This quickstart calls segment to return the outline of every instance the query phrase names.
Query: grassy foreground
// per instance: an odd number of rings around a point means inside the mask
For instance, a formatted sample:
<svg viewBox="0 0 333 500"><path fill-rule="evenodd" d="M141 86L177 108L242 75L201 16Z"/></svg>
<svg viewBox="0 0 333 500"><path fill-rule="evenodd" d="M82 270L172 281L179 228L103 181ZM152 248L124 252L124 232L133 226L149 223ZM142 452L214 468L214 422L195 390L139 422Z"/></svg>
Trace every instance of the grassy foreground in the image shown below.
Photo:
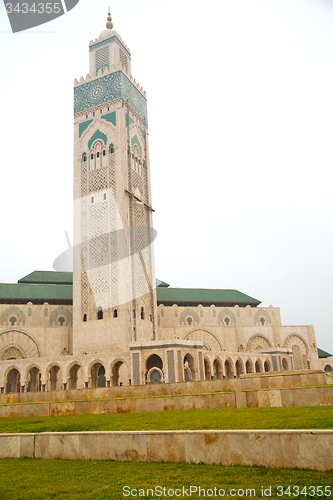
<svg viewBox="0 0 333 500"><path fill-rule="evenodd" d="M332 472L290 469L268 469L261 467L253 467L183 464L115 462L75 461L20 459L0 459L0 500L88 500L103 500L133 498L208 498L264 498L333 498L330 496L321 494L321 488L317 489L318 485L324 488L332 484ZM299 486L299 494L303 489L303 494L295 495L298 491L294 487L288 495L287 486ZM147 489L154 490L159 485L162 489L153 496ZM200 486L207 495L200 494L193 489ZM266 495L262 495L262 488L266 489ZM218 490L214 496L214 488ZM226 492L222 497L222 489ZM129 489L123 490L126 485Z"/></svg>
<svg viewBox="0 0 333 500"><path fill-rule="evenodd" d="M257 408L184 410L165 412L114 414L90 415L78 415L43 417L13 418L0 418L0 433L8 433L55 432L88 431L96 431L100 430L109 431L162 430L230 429L333 429L333 406L323 406L321 407L268 408Z"/></svg>

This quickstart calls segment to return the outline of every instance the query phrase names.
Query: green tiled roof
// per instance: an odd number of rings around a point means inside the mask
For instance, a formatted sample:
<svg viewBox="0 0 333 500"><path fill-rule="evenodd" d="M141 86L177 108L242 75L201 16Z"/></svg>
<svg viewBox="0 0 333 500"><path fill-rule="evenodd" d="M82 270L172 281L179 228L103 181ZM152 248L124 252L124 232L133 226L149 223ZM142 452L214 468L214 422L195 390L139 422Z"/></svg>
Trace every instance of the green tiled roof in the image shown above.
<svg viewBox="0 0 333 500"><path fill-rule="evenodd" d="M34 283L43 284L71 285L73 285L73 273L69 272L42 271L35 271L20 279L17 283L25 283L36 284Z"/></svg>
<svg viewBox="0 0 333 500"><path fill-rule="evenodd" d="M170 288L158 287L156 290L158 303L172 303L174 304L181 303L205 304L231 304L248 305L256 306L262 303L256 299L236 290L222 289L198 289L176 288Z"/></svg>
<svg viewBox="0 0 333 500"><path fill-rule="evenodd" d="M28 284L24 283L12 284L2 284L0 286L0 299L16 299L33 300L35 299L48 301L49 300L72 300L73 288L71 285L62 285Z"/></svg>
<svg viewBox="0 0 333 500"><path fill-rule="evenodd" d="M329 353L319 348L317 348L318 353L318 357L321 358L325 358L332 357L332 354Z"/></svg>
<svg viewBox="0 0 333 500"><path fill-rule="evenodd" d="M156 287L169 287L170 285L165 282L160 280L156 278Z"/></svg>
<svg viewBox="0 0 333 500"><path fill-rule="evenodd" d="M39 300L43 300L47 301L51 300L64 301L72 300L73 294L73 274L69 272L41 271L35 271L20 279L17 284L0 283L0 299ZM217 305L236 305L245 306L247 305L256 306L261 302L253 298L236 290L210 289L202 289L170 288L168 284L162 281L157 279L156 284L157 301L160 303L190 305L194 306L199 304L206 305L216 304Z"/></svg>

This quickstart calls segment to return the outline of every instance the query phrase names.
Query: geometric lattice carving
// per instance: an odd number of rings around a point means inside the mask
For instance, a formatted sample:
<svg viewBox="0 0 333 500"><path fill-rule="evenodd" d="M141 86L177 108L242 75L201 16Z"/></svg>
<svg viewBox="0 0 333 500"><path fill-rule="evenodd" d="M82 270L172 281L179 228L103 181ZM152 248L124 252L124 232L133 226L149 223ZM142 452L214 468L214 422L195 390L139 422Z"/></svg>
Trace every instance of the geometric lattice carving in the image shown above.
<svg viewBox="0 0 333 500"><path fill-rule="evenodd" d="M254 335L249 341L247 345L247 351L249 351L267 349L271 347L271 344L269 340L265 337L261 335Z"/></svg>
<svg viewBox="0 0 333 500"><path fill-rule="evenodd" d="M133 353L132 359L133 361L133 385L139 385L140 383L140 374L139 357L139 353Z"/></svg>
<svg viewBox="0 0 333 500"><path fill-rule="evenodd" d="M174 356L174 352L172 351L167 351L168 372L169 383L171 383L175 382L175 375Z"/></svg>
<svg viewBox="0 0 333 500"><path fill-rule="evenodd" d="M182 382L183 380L183 366L182 355L181 351L178 350L177 353L177 358L178 376L178 381Z"/></svg>
<svg viewBox="0 0 333 500"><path fill-rule="evenodd" d="M103 69L105 67L109 67L109 47L108 45L96 50L95 55L96 73L96 75L99 69Z"/></svg>
<svg viewBox="0 0 333 500"><path fill-rule="evenodd" d="M123 67L125 67L126 71L128 70L128 60L126 55L124 51L120 48L119 49L120 61Z"/></svg>

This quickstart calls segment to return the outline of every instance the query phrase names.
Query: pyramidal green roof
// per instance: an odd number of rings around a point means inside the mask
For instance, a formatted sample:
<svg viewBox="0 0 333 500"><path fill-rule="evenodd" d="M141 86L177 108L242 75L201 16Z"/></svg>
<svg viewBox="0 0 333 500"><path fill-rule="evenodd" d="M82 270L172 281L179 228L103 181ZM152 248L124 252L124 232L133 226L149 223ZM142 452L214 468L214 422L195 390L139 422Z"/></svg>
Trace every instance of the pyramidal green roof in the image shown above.
<svg viewBox="0 0 333 500"><path fill-rule="evenodd" d="M42 271L33 271L33 272L22 278L17 283L39 284L43 284L72 285L73 283L73 273L69 272Z"/></svg>
<svg viewBox="0 0 333 500"><path fill-rule="evenodd" d="M173 288L159 287L156 289L157 297L157 301L160 303L184 304L199 305L211 304L236 305L247 306L245 305L258 306L261 302L256 299L236 290L230 289L203 289Z"/></svg>
<svg viewBox="0 0 333 500"><path fill-rule="evenodd" d="M321 358L325 358L332 357L332 354L329 353L319 348L317 348L318 353L318 357Z"/></svg>
<svg viewBox="0 0 333 500"><path fill-rule="evenodd" d="M156 278L156 287L168 287L171 286L167 283L163 281Z"/></svg>

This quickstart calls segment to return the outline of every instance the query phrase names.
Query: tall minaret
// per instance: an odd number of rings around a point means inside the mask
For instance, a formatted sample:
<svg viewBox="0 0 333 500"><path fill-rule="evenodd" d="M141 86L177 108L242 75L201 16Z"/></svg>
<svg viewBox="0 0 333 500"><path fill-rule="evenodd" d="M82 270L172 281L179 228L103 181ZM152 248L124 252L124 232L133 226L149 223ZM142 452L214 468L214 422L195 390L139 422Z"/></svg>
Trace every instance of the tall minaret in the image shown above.
<svg viewBox="0 0 333 500"><path fill-rule="evenodd" d="M90 73L75 84L74 93L74 278L74 311L73 354L127 351L130 343L155 340L156 316L155 274L154 269L152 215L148 145L148 133L146 93L131 75L131 52L113 26L109 12L106 28L95 41L90 41Z"/></svg>

